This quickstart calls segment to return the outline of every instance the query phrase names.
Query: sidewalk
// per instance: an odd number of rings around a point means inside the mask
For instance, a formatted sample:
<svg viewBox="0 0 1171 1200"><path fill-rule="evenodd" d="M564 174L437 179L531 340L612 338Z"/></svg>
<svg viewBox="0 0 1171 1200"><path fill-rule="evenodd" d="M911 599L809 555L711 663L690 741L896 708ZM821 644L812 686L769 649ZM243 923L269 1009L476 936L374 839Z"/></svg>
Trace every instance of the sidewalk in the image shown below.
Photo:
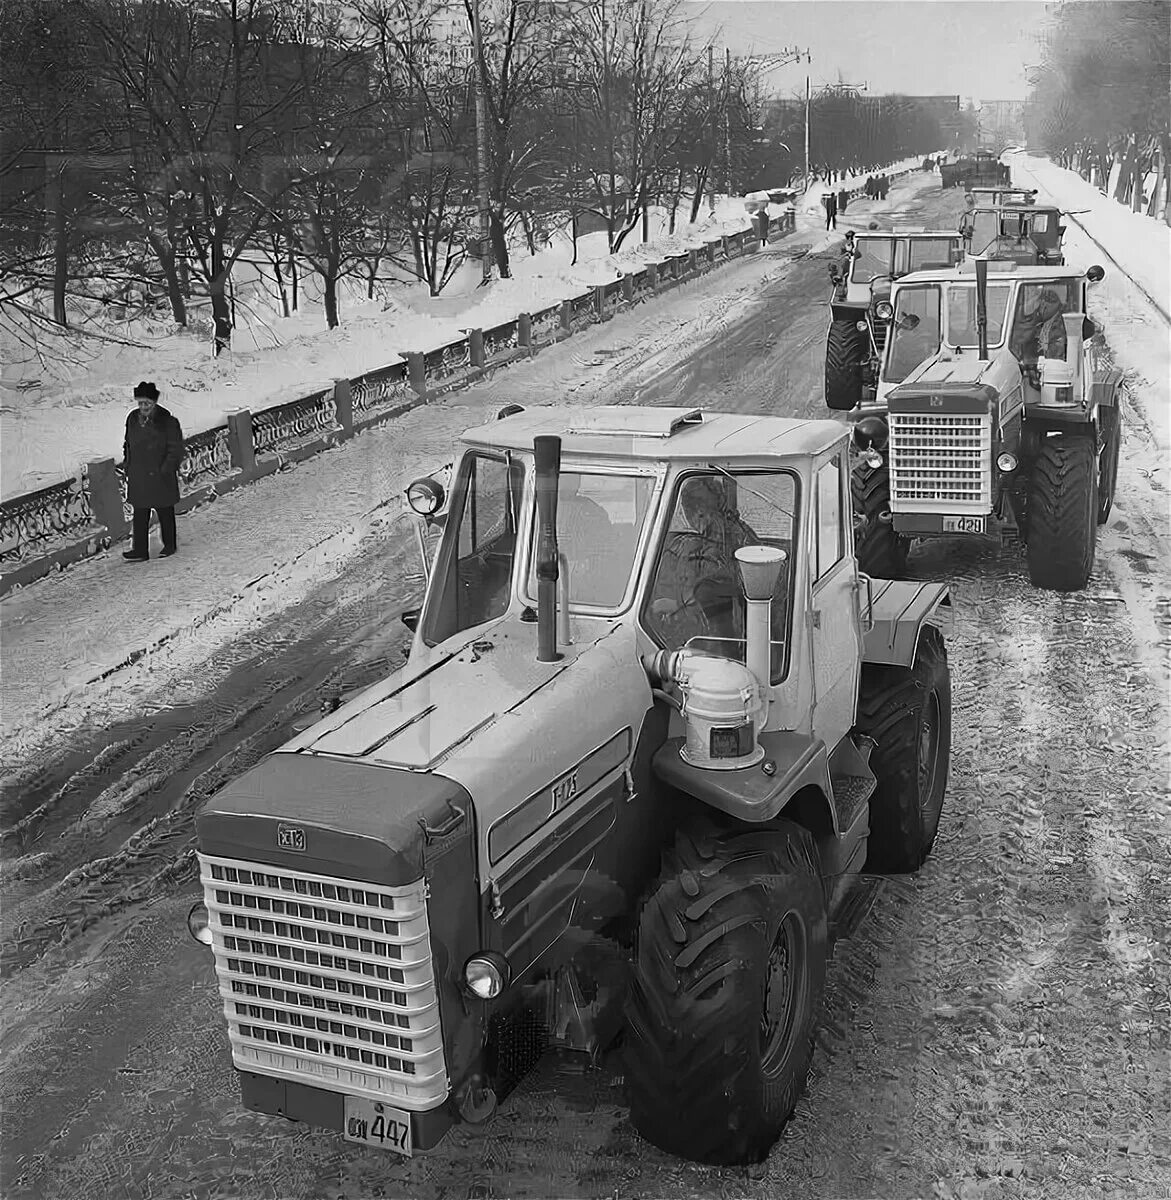
<svg viewBox="0 0 1171 1200"><path fill-rule="evenodd" d="M504 403L612 403L617 383L673 351L681 356L697 341L718 335L733 308L756 302L762 279L784 262L784 243L714 272L503 371L474 386L425 405L297 466L227 495L179 519L177 556L158 559L157 532L152 532L150 562L128 564L121 557L125 542L0 600L0 694L9 753L25 730L37 742L58 724L54 711L81 694L127 686L125 668L147 655L142 669L150 670L156 648L181 641L194 627L207 627L200 650L208 653L215 640L239 636L250 624L296 601L317 581L340 567L372 520L397 514L407 483L447 462L462 430L491 419Z"/></svg>

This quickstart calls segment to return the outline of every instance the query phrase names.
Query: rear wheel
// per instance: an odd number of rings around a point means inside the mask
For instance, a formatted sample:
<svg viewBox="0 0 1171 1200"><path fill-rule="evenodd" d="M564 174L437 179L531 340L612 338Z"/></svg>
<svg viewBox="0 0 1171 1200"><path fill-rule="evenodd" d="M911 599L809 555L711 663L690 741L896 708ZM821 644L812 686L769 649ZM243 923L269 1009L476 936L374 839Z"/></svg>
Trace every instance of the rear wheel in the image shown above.
<svg viewBox="0 0 1171 1200"><path fill-rule="evenodd" d="M1094 440L1083 435L1060 434L1042 439L1039 453L1033 464L1029 482L1028 519L1026 551L1031 582L1037 587L1066 592L1084 589L1092 573L1100 512L1098 491L1099 463Z"/></svg>
<svg viewBox="0 0 1171 1200"><path fill-rule="evenodd" d="M916 871L930 854L938 829L949 769L951 736L951 702L950 675L942 636L934 627L924 629L912 668L865 664L860 687L857 730L876 741L869 761L878 783L870 802L870 828L866 871L904 873Z"/></svg>
<svg viewBox="0 0 1171 1200"><path fill-rule="evenodd" d="M869 346L868 333L856 329L856 321L864 315L860 309L854 319L836 318L832 321L827 338L825 373L825 400L828 407L837 411L848 411L861 403L863 387L862 369L867 357Z"/></svg>
<svg viewBox="0 0 1171 1200"><path fill-rule="evenodd" d="M817 848L809 831L793 823L779 820L762 829L723 827L706 818L679 832L675 847L664 855L662 874L641 911L632 984L627 1002L626 1071L632 1124L643 1137L665 1151L694 1161L726 1165L759 1162L768 1154L804 1090L826 970L827 916Z"/></svg>
<svg viewBox="0 0 1171 1200"><path fill-rule="evenodd" d="M1121 437L1121 414L1116 406L1100 408L1100 420L1103 428L1104 444L1099 454L1098 485L1098 507L1097 522L1100 526L1106 523L1111 512L1116 489Z"/></svg>
<svg viewBox="0 0 1171 1200"><path fill-rule="evenodd" d="M898 579L905 575L909 550L909 540L896 533L891 519L889 470L886 463L874 469L862 461L854 465L851 477L851 488L855 519L855 554L861 571L876 578Z"/></svg>

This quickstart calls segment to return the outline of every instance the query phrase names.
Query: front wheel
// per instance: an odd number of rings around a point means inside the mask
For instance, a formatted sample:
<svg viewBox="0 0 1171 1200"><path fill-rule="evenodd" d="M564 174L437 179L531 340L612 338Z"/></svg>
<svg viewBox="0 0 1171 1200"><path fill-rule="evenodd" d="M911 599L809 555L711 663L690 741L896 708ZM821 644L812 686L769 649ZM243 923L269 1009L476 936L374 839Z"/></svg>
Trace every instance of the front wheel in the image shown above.
<svg viewBox="0 0 1171 1200"><path fill-rule="evenodd" d="M1096 532L1100 514L1098 490L1099 465L1094 438L1079 434L1059 434L1043 438L1029 477L1028 518L1026 553L1031 582L1034 586L1063 592L1076 591L1085 587L1092 572L1096 546Z"/></svg>
<svg viewBox="0 0 1171 1200"><path fill-rule="evenodd" d="M951 727L951 699L950 676L943 636L932 626L923 631L912 668L865 663L860 686L857 729L876 743L869 762L878 783L870 801L870 827L866 871L904 873L916 871L930 854L938 830L950 763Z"/></svg>
<svg viewBox="0 0 1171 1200"><path fill-rule="evenodd" d="M632 1124L643 1137L666 1152L698 1162L731 1166L762 1161L774 1144L804 1090L826 971L827 916L817 848L809 831L783 819L761 829L722 826L706 818L681 831L664 859L660 876L640 915L633 978L628 997L625 1063Z"/></svg>
<svg viewBox="0 0 1171 1200"><path fill-rule="evenodd" d="M906 574L910 542L895 531L891 517L889 468L885 462L875 469L860 460L854 465L851 476L851 490L854 514L856 519L855 553L860 571L876 578L898 580Z"/></svg>
<svg viewBox="0 0 1171 1200"><path fill-rule="evenodd" d="M862 371L869 352L869 337L865 331L857 329L857 321L864 315L859 309L857 315L849 319L833 318L827 337L825 368L825 399L827 407L836 411L850 411L862 401L863 384Z"/></svg>

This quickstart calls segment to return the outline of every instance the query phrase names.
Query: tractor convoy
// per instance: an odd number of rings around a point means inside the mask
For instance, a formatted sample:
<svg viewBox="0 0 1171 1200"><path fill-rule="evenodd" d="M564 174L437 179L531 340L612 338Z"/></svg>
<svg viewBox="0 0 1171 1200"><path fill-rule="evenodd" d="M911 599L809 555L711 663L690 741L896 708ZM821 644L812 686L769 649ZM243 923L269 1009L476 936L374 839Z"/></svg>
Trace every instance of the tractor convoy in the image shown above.
<svg viewBox="0 0 1171 1200"><path fill-rule="evenodd" d="M1031 203L968 208L961 223L963 261L946 268L905 271L871 300L874 316L861 317L869 266L853 256L845 299L858 296L852 330L846 302L835 296L827 339L825 400L828 408L848 412L853 431L852 494L858 523L856 541L860 570L880 578L903 578L913 542L929 538L986 535L1023 543L1032 584L1061 592L1083 589L1093 572L1098 526L1107 521L1114 500L1121 435L1118 401L1119 371L1100 362L1094 324L1087 316L1087 289L1105 276L1100 265L1083 271L1065 264L1059 209ZM866 336L881 319L885 337Z"/></svg>
<svg viewBox="0 0 1171 1200"><path fill-rule="evenodd" d="M205 802L195 824L202 896L187 918L192 935L209 947L245 1108L339 1132L344 1140L407 1157L434 1149L455 1124L484 1124L544 1051L621 1052L632 1127L661 1150L702 1163L749 1164L766 1158L803 1092L817 1030L831 924L856 903L859 873L916 872L932 851L945 798L951 747L950 592L946 584L900 581L913 538L1001 532L1024 540L1034 584L1066 590L1083 586L1092 568L1096 527L1110 512L1118 457L1117 374L1098 368L1084 294L1102 269L967 259L960 234L925 230L863 235L834 296L826 366L826 403L850 414L850 424L666 407L510 406L463 436L453 463L407 488L404 518L413 524L428 581L420 608L402 616L414 639L404 667L291 728L289 741Z"/></svg>

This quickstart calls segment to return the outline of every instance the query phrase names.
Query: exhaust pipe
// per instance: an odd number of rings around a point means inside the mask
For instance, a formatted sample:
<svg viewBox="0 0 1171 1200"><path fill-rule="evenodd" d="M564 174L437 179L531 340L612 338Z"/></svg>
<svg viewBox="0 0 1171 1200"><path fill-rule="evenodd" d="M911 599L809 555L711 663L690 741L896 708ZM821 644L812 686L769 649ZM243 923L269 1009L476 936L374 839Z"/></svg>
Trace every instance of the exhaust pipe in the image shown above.
<svg viewBox="0 0 1171 1200"><path fill-rule="evenodd" d="M534 438L538 532L536 564L538 611L538 662L555 662L562 657L557 648L556 614L559 567L556 522L561 449L561 438L551 435L541 435Z"/></svg>
<svg viewBox="0 0 1171 1200"><path fill-rule="evenodd" d="M747 603L746 624L746 664L760 684L762 698L757 733L762 732L768 719L771 678L771 604L776 585L787 557L786 551L774 547L757 545L743 547L735 551Z"/></svg>
<svg viewBox="0 0 1171 1200"><path fill-rule="evenodd" d="M986 259L977 259L975 265L977 289L977 325L979 346L978 351L979 361L988 361L987 324L987 278L988 264Z"/></svg>

